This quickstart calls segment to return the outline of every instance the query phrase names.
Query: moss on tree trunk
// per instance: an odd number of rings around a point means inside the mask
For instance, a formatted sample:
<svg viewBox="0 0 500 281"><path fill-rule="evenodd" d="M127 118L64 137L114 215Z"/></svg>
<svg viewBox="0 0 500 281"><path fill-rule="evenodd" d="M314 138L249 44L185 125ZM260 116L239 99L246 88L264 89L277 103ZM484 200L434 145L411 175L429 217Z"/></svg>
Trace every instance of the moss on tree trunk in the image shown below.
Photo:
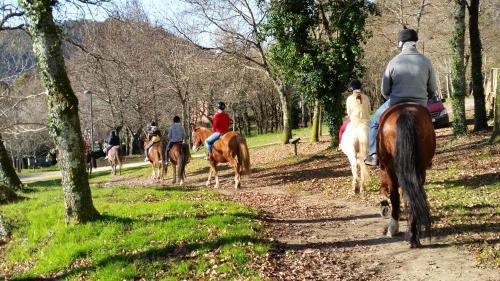
<svg viewBox="0 0 500 281"><path fill-rule="evenodd" d="M59 153L59 164L61 168L65 210L65 219L67 223L79 223L88 221L98 218L99 214L94 207L85 167L82 145L82 137L78 109L78 101L72 89L66 72L59 33L59 29L54 22L52 12L52 6L57 1L45 0L34 1L20 0L20 4L24 9L29 21L29 31L32 37L33 49L38 61L38 65L43 83L49 93L47 97L49 121L48 127L50 135L54 137Z"/></svg>
<svg viewBox="0 0 500 281"><path fill-rule="evenodd" d="M317 100L315 101L314 110L312 124L311 139L311 143L315 143L319 141L319 131L320 123L319 125L320 105L319 100Z"/></svg>
<svg viewBox="0 0 500 281"><path fill-rule="evenodd" d="M494 125L493 132L492 136L490 140L490 143L496 143L500 142L500 91L500 85L499 85L496 90L495 106L494 113ZM497 77L498 81L500 81L500 72L499 70Z"/></svg>
<svg viewBox="0 0 500 281"><path fill-rule="evenodd" d="M289 89L285 86L283 87L279 87L282 88L278 90L283 116L283 128L282 132L281 141L284 144L288 144L290 139L292 138L291 117L291 106L290 97L288 91Z"/></svg>
<svg viewBox="0 0 500 281"><path fill-rule="evenodd" d="M331 139L330 146L331 148L335 148L339 146L339 142L338 133L340 129L342 122L342 118L344 114L344 110L340 98L335 97L325 99L324 104L325 119L328 126L328 131Z"/></svg>
<svg viewBox="0 0 500 281"><path fill-rule="evenodd" d="M466 90L464 56L465 24L465 0L455 0L455 9L454 13L455 25L451 40L452 54L451 58L452 62L451 68L452 72L452 85L453 89L452 99L453 117L454 115L453 124L453 130L455 135L462 135L467 132L465 110L465 96Z"/></svg>
<svg viewBox="0 0 500 281"><path fill-rule="evenodd" d="M0 183L0 204L4 203L11 202L17 199L18 197L14 191L10 188L2 183Z"/></svg>
<svg viewBox="0 0 500 281"><path fill-rule="evenodd" d="M19 188L22 184L14 168L12 161L7 152L5 148L1 134L0 135L0 184L4 184L8 188L14 190Z"/></svg>

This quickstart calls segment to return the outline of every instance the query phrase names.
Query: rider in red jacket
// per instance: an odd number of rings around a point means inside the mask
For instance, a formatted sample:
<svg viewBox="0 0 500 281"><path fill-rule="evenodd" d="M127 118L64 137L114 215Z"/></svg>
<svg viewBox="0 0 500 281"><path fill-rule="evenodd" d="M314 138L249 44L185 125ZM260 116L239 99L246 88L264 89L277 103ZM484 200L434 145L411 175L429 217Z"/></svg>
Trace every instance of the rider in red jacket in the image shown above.
<svg viewBox="0 0 500 281"><path fill-rule="evenodd" d="M225 111L225 105L222 101L217 104L218 112L214 115L212 128L213 132L205 141L205 145L207 149L207 154L206 159L208 160L212 151L213 144L224 134L229 131L229 128L231 121L229 116Z"/></svg>

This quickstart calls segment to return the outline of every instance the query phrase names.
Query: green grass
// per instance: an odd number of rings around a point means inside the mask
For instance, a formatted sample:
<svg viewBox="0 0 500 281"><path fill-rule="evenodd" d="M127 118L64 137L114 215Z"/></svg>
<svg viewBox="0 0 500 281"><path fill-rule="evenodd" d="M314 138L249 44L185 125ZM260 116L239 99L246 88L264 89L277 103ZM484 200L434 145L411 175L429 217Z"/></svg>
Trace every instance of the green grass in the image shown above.
<svg viewBox="0 0 500 281"><path fill-rule="evenodd" d="M122 186L106 188L94 188L92 192L94 203L102 216L100 220L82 225L65 226L63 216L63 195L57 180L30 185L31 192L23 194L29 199L0 207L0 211L14 227L11 239L0 259L0 268L8 268L12 279L26 279L44 277L72 280L83 278L92 280L157 279L171 280L186 279L248 279L257 275L251 267L252 260L265 254L269 247L261 238L260 232L261 226L256 212L236 204L224 201L214 191L187 187L163 188L145 188ZM137 168L129 170L128 174L144 172ZM100 177L96 176L90 181L101 181Z"/></svg>
<svg viewBox="0 0 500 281"><path fill-rule="evenodd" d="M493 173L479 176L481 177L464 178L460 176L461 170L454 165L447 172L430 171L429 175L435 179L425 186L434 219L433 223L434 235L447 235L453 237L456 242L466 245L473 246L471 249L480 263L494 267L500 268L500 249L496 243L498 236L498 222L500 211L500 184Z"/></svg>
<svg viewBox="0 0 500 281"><path fill-rule="evenodd" d="M45 167L34 169L24 169L18 174L24 174L39 173L55 171L59 171L59 166L57 165L52 165L54 166Z"/></svg>
<svg viewBox="0 0 500 281"><path fill-rule="evenodd" d="M272 144L280 143L281 139L281 133L267 133L269 134L254 135L246 137L248 146L251 148L253 147L257 147L265 145ZM301 128L292 130L293 137L310 138L311 134L311 127L306 128ZM323 127L323 132L326 133L328 129L324 124Z"/></svg>

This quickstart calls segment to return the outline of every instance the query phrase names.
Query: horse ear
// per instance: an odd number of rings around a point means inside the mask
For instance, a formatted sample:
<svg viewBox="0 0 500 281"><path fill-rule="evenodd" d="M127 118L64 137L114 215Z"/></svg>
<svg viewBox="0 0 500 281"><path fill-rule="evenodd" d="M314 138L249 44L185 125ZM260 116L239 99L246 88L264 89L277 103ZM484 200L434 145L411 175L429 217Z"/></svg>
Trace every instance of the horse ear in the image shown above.
<svg viewBox="0 0 500 281"><path fill-rule="evenodd" d="M190 123L190 126L193 131L196 131L197 129L194 123Z"/></svg>

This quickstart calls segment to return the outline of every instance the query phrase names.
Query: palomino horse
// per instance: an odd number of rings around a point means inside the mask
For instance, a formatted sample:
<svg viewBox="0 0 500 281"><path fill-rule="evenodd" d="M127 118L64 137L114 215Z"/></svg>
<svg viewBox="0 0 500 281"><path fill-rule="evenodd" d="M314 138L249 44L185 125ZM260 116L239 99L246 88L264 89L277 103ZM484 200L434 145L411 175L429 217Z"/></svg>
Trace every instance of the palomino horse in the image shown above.
<svg viewBox="0 0 500 281"><path fill-rule="evenodd" d="M408 214L409 239L411 248L421 247L420 238L422 225L430 232L430 212L424 187L426 175L426 169L430 167L436 146L436 138L430 114L426 108L416 103L403 103L390 107L381 117L379 132L377 138L377 153L380 159L381 179L381 193L390 198L392 207L391 220L387 228L387 236L394 236L399 232L400 200L400 195L398 187L400 187L405 200L405 208Z"/></svg>
<svg viewBox="0 0 500 281"><path fill-rule="evenodd" d="M183 185L185 177L185 168L191 157L188 144L177 143L172 146L169 152L168 158L170 162L173 166L173 176L172 183L177 183L177 174L179 179L179 184ZM165 174L167 174L168 165L165 169Z"/></svg>
<svg viewBox="0 0 500 281"><path fill-rule="evenodd" d="M115 175L116 175L116 171L117 165L119 168L119 174L121 175L122 162L122 157L120 151L120 146L114 146L109 149L107 154L108 156L108 161L110 164L112 170L112 174Z"/></svg>
<svg viewBox="0 0 500 281"><path fill-rule="evenodd" d="M352 186L352 192L355 193L359 189L362 194L369 179L369 171L363 161L368 152L369 107L370 109L369 99L365 94L355 92L347 98L346 106L350 121L343 134L340 147L349 160L353 177ZM358 175L358 168L360 171L360 175Z"/></svg>
<svg viewBox="0 0 500 281"><path fill-rule="evenodd" d="M234 132L227 132L214 144L211 155L209 155L210 165L211 166L206 186L210 186L212 174L214 174L216 182L215 184L215 188L219 188L219 181L216 167L218 163L229 163L233 168L235 175L235 188L240 187L240 177L241 173L250 172L250 158L245 138ZM205 141L212 133L210 129L199 127L201 128L194 128L192 134L193 146L193 150L196 151L203 145Z"/></svg>
<svg viewBox="0 0 500 281"><path fill-rule="evenodd" d="M152 175L152 179L161 180L165 179L164 178L164 146L162 142L155 142L149 149L147 155L148 159L152 165L153 172ZM146 139L144 139L144 146L145 150L150 141Z"/></svg>

